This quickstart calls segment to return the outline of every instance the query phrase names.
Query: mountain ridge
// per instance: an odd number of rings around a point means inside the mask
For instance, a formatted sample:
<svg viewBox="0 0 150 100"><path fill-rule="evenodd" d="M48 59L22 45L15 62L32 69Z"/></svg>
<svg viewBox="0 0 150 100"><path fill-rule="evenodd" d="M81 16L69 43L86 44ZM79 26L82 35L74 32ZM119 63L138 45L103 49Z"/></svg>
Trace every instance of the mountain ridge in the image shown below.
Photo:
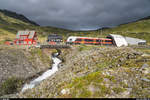
<svg viewBox="0 0 150 100"><path fill-rule="evenodd" d="M28 18L21 14L19 14L15 12L7 10L6 9L2 10L0 8L0 12L1 12L5 15L13 18L18 19L24 22L29 23L36 26L41 26L35 22L28 19Z"/></svg>

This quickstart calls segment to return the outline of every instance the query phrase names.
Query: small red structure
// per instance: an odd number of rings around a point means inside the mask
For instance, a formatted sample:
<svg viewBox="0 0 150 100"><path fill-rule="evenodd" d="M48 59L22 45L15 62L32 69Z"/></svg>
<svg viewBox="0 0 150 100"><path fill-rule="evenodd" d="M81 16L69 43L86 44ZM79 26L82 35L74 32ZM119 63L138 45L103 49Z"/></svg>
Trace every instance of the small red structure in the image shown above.
<svg viewBox="0 0 150 100"><path fill-rule="evenodd" d="M14 44L19 45L36 45L37 43L37 39L38 41L37 37L37 33L34 31L18 31L16 38L16 41L15 39Z"/></svg>
<svg viewBox="0 0 150 100"><path fill-rule="evenodd" d="M6 40L5 45L13 45L13 42L7 41Z"/></svg>

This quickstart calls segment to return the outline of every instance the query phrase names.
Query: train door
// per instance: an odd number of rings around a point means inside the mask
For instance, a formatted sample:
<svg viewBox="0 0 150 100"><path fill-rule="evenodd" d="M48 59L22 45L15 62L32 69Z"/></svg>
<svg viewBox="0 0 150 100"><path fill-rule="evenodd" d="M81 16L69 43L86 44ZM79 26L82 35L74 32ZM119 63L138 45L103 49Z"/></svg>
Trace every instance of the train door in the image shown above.
<svg viewBox="0 0 150 100"><path fill-rule="evenodd" d="M99 39L99 45L102 45L102 41L103 40Z"/></svg>
<svg viewBox="0 0 150 100"><path fill-rule="evenodd" d="M98 39L94 39L93 42L93 44L97 45L95 44L97 44L96 40Z"/></svg>
<svg viewBox="0 0 150 100"><path fill-rule="evenodd" d="M81 44L84 44L85 42L85 40L83 39L81 39Z"/></svg>
<svg viewBox="0 0 150 100"><path fill-rule="evenodd" d="M101 44L101 45L105 45L106 43L105 44L105 39L100 40L102 41Z"/></svg>

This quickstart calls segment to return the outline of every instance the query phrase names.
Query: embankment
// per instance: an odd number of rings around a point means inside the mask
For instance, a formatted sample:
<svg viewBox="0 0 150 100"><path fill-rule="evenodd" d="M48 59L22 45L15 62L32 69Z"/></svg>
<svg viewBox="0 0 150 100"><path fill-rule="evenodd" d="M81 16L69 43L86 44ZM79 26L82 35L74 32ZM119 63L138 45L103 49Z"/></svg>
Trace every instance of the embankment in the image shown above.
<svg viewBox="0 0 150 100"><path fill-rule="evenodd" d="M0 96L2 95L16 93L14 92L20 91L21 88L24 83L29 81L33 78L36 77L48 69L49 69L52 64L51 58L51 54L52 52L48 50L34 49L28 49L11 47L1 45L0 48L0 74L1 72L0 79L0 88L1 88L0 92Z"/></svg>

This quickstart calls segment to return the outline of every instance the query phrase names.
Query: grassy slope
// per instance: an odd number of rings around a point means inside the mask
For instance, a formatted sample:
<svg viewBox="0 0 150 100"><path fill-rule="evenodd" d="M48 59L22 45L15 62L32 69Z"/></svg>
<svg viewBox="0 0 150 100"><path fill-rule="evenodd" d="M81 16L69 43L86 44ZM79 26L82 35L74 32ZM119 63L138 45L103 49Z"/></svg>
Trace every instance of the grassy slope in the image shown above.
<svg viewBox="0 0 150 100"><path fill-rule="evenodd" d="M121 25L115 28L107 30L110 32L119 33L125 36L130 36L139 38L147 40L149 43L150 41L149 37L150 39L150 19L146 19L148 20L141 20L136 22L123 25Z"/></svg>
<svg viewBox="0 0 150 100"><path fill-rule="evenodd" d="M10 17L5 15L4 13L0 12L0 43L4 43L7 40L14 40L16 36L17 31L20 30L24 30L28 29L31 30L35 30L39 33L38 35L40 40L45 40L46 37L44 37L48 34L55 33L62 34L63 36L67 33L71 32L71 31L59 28L51 27L42 27L33 25L29 23L27 23L21 20Z"/></svg>

